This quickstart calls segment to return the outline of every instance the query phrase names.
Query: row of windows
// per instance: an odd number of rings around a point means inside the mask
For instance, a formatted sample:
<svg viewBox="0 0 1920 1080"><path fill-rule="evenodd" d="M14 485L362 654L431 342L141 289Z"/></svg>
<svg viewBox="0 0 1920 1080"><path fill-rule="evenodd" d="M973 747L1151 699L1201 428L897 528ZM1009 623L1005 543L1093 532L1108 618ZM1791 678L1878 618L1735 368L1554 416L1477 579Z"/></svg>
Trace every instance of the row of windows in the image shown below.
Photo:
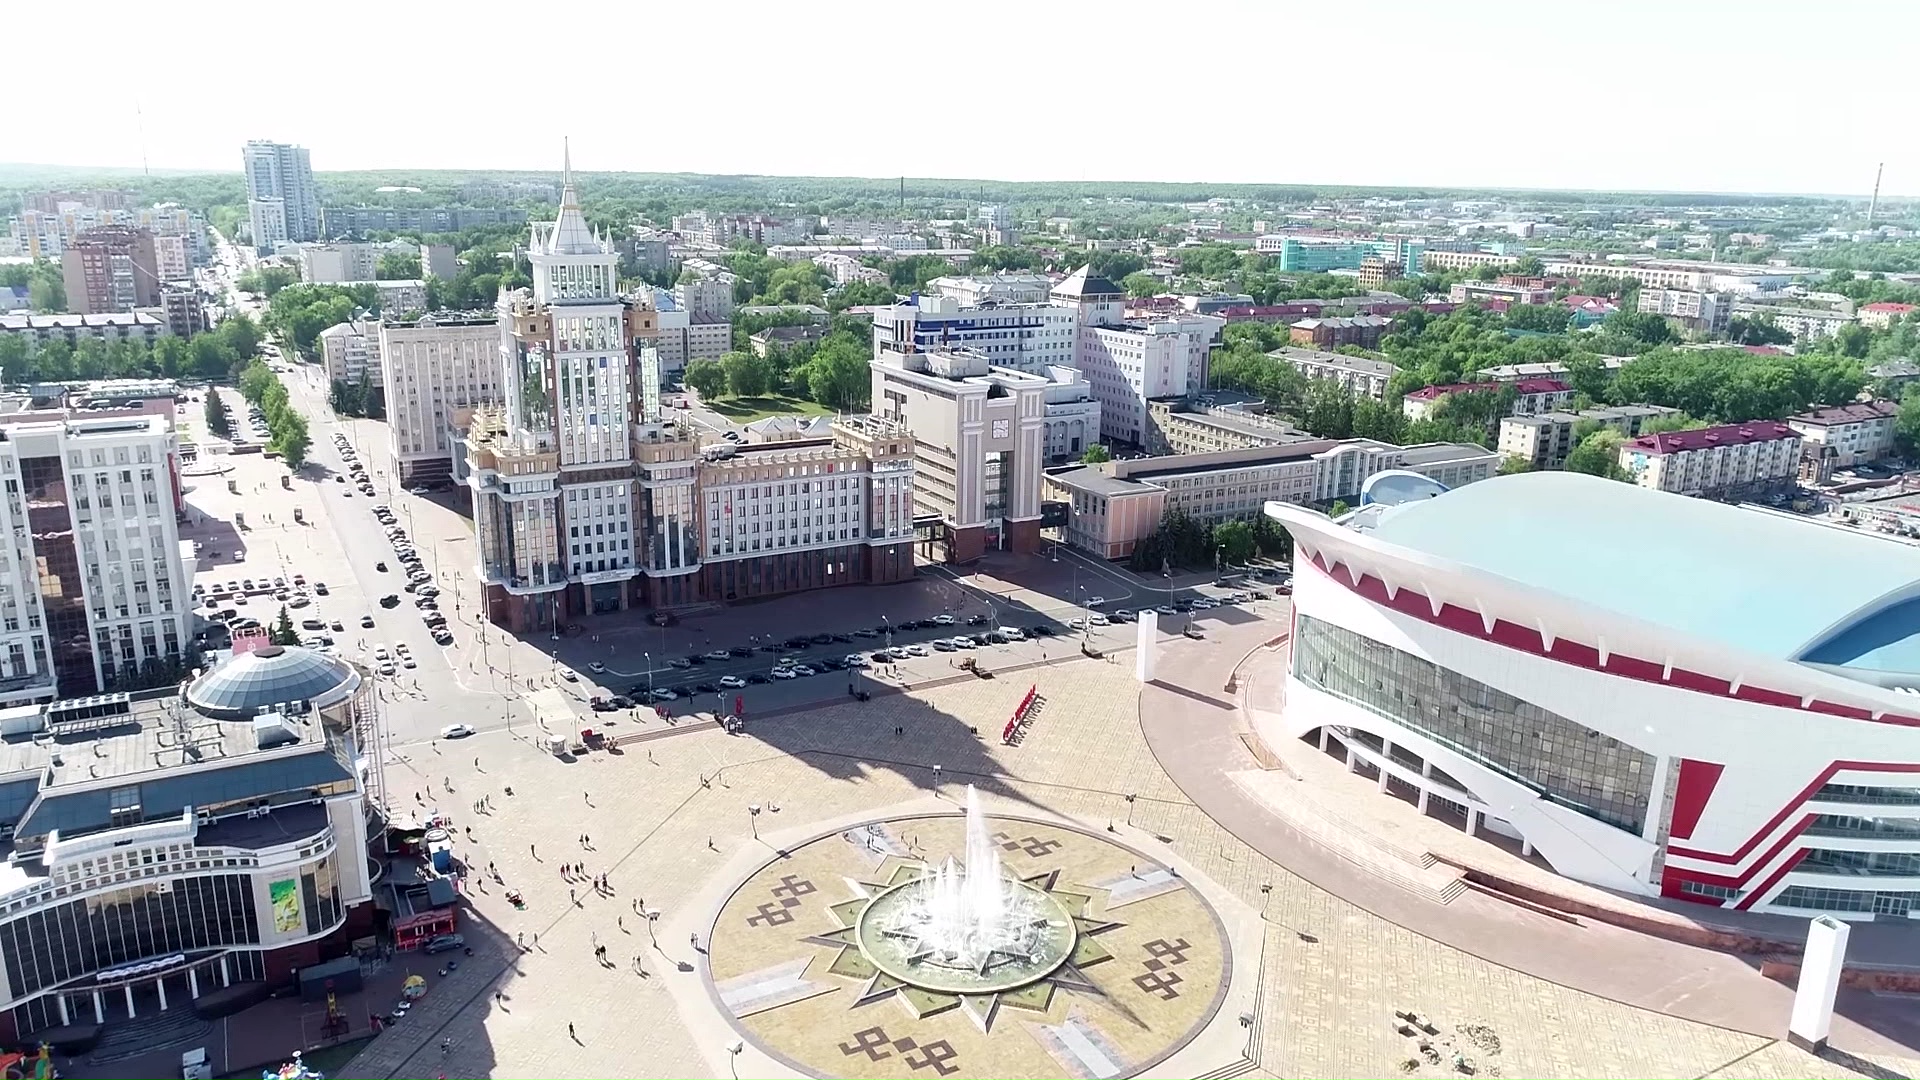
<svg viewBox="0 0 1920 1080"><path fill-rule="evenodd" d="M1824 849L1814 849L1809 851L1800 865L1800 869L1868 876L1920 876L1920 853L1891 851L1859 851Z"/></svg>
<svg viewBox="0 0 1920 1080"><path fill-rule="evenodd" d="M1775 906L1826 911L1866 912L1890 915L1906 915L1913 910L1920 909L1920 892L1883 892L1871 890L1849 890L1793 885L1783 890L1772 902Z"/></svg>
<svg viewBox="0 0 1920 1080"><path fill-rule="evenodd" d="M1293 658L1294 674L1303 681L1422 734L1572 810L1638 834L1648 814L1655 760L1646 752L1488 685L1323 620L1299 616Z"/></svg>
<svg viewBox="0 0 1920 1080"><path fill-rule="evenodd" d="M1878 804L1920 805L1920 788L1908 787L1887 787L1867 785L1829 783L1822 786L1814 796L1815 800L1835 802Z"/></svg>

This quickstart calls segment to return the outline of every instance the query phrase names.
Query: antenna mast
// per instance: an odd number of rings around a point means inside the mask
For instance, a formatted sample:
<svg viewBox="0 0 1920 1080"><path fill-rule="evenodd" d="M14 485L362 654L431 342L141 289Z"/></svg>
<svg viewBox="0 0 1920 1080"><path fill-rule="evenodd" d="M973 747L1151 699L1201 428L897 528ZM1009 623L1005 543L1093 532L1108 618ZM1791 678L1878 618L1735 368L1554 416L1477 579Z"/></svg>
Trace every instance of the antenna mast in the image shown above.
<svg viewBox="0 0 1920 1080"><path fill-rule="evenodd" d="M1866 222L1869 231L1872 227L1877 208L1877 202L1884 166L1884 162L1877 164L1875 181Z"/></svg>

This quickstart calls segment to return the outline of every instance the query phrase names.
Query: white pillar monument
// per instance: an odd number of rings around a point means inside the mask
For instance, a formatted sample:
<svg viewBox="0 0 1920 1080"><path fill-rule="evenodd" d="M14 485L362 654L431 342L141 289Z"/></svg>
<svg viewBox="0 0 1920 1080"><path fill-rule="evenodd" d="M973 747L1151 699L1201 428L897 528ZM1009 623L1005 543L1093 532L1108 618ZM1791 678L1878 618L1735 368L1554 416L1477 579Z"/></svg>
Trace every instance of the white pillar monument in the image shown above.
<svg viewBox="0 0 1920 1080"><path fill-rule="evenodd" d="M1158 613L1150 608L1142 608L1137 617L1135 660L1135 673L1137 681L1143 684L1152 682L1158 645Z"/></svg>
<svg viewBox="0 0 1920 1080"><path fill-rule="evenodd" d="M1850 930L1849 924L1830 915L1822 915L1811 920L1789 1023L1788 1038L1790 1044L1815 1054L1824 1049L1828 1040L1833 1010L1843 967Z"/></svg>

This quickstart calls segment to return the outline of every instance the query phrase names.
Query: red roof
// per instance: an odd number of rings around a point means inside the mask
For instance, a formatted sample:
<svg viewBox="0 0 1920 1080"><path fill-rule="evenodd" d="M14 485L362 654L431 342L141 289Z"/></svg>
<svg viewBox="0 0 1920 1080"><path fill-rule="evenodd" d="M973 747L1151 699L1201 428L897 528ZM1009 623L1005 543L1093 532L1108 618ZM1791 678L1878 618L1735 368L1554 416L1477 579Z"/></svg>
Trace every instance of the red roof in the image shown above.
<svg viewBox="0 0 1920 1080"><path fill-rule="evenodd" d="M1799 437L1795 431L1783 423L1772 421L1754 421L1749 423L1722 425L1713 427L1641 436L1625 444L1636 450L1652 454L1664 454Z"/></svg>
<svg viewBox="0 0 1920 1080"><path fill-rule="evenodd" d="M1865 311L1904 314L1916 310L1916 305L1896 302L1875 302L1863 306L1860 310Z"/></svg>
<svg viewBox="0 0 1920 1080"><path fill-rule="evenodd" d="M1816 410L1789 418L1791 421L1816 425L1828 425L1854 423L1894 417L1898 415L1900 408L1898 403L1885 399L1876 399L1869 402L1858 402Z"/></svg>
<svg viewBox="0 0 1920 1080"><path fill-rule="evenodd" d="M1788 355L1785 351L1776 346L1766 345L1743 345L1742 349L1750 354L1764 356L1779 356Z"/></svg>

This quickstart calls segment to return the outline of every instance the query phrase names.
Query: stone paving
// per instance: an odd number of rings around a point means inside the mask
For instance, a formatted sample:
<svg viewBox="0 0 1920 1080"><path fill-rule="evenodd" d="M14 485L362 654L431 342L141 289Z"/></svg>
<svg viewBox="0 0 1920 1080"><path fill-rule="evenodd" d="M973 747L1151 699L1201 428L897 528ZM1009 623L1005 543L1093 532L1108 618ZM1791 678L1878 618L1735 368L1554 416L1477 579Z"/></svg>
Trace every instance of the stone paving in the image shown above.
<svg viewBox="0 0 1920 1080"><path fill-rule="evenodd" d="M1420 1051L1393 1028L1396 1008L1425 1014L1441 1033L1435 1046L1460 1048L1484 1073L1548 1076L1915 1076L1913 1061L1816 1059L1781 1043L1627 1006L1531 978L1403 930L1296 877L1242 844L1187 800L1158 766L1139 729L1137 688L1126 665L1082 661L993 680L972 680L754 723L743 737L704 729L566 763L502 733L408 749L409 761L388 771L401 801L432 785L438 805L475 834L463 855L480 868L492 862L529 905L515 912L494 885L472 894L476 916L462 926L479 955L442 980L410 1019L371 1045L342 1076L726 1076L726 1036L683 1020L663 986L678 961L694 959L685 940L648 941L636 905L673 914L752 836L747 806L762 805L761 827L790 827L887 806L924 793L938 764L948 795L972 781L996 799L1020 800L1096 827L1155 834L1221 886L1264 912L1268 922L1258 1023L1257 1071L1276 1076L1390 1075ZM1022 745L1001 747L997 732L1032 680L1047 701ZM561 877L564 861L610 875L611 897ZM538 947L516 959L513 937L538 933ZM594 945L609 945L611 965L596 965ZM1421 1064L1411 1074L1436 1076L1448 1067ZM491 798L492 813L469 812L483 795Z"/></svg>

